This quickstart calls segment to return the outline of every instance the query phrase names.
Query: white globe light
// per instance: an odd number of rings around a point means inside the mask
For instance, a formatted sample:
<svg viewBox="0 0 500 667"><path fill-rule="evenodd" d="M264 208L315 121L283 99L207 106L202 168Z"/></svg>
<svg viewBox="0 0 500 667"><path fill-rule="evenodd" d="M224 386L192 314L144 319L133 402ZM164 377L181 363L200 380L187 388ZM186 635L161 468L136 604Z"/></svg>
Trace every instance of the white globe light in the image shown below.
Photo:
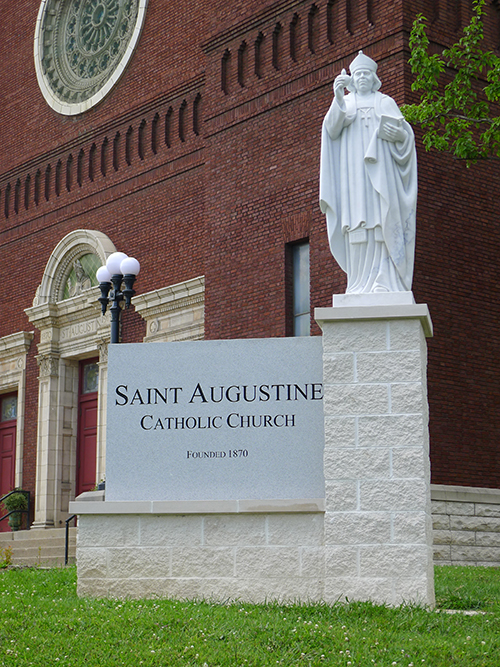
<svg viewBox="0 0 500 667"><path fill-rule="evenodd" d="M110 282L111 278L111 275L109 271L106 266L101 266L96 272L96 277L99 283Z"/></svg>
<svg viewBox="0 0 500 667"><path fill-rule="evenodd" d="M106 266L111 275L119 275L121 272L120 265L123 260L127 258L126 254L122 252L115 252L108 257L106 262Z"/></svg>
<svg viewBox="0 0 500 667"><path fill-rule="evenodd" d="M123 259L120 265L120 272L124 275L133 275L138 276L140 269L140 264L138 260L132 257L128 257L125 259Z"/></svg>

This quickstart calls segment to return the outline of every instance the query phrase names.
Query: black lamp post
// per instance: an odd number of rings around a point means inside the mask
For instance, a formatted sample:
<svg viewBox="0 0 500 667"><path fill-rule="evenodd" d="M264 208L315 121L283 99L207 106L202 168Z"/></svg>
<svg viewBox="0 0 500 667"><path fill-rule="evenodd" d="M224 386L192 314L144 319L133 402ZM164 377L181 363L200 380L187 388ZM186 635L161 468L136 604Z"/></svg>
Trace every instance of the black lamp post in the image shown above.
<svg viewBox="0 0 500 667"><path fill-rule="evenodd" d="M140 264L135 258L129 257L124 253L116 252L110 255L106 261L106 265L101 267L97 270L96 275L101 291L101 297L98 299L101 304L102 314L105 314L109 303L111 302L111 343L119 343L120 320L121 308L121 301L125 301L125 307L129 308L131 303L131 299L135 293L133 289L133 285L140 269ZM122 284L126 285L122 290Z"/></svg>

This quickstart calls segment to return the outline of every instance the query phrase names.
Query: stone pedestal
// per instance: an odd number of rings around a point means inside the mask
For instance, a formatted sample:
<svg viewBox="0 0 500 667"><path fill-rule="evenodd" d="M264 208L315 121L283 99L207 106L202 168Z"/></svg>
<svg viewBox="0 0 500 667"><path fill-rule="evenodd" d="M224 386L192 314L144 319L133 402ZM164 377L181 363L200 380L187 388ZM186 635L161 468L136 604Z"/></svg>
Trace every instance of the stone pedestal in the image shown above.
<svg viewBox="0 0 500 667"><path fill-rule="evenodd" d="M367 600L394 605L411 601L434 605L427 394L426 389L426 336L433 335L427 305L415 305L407 295L385 302L381 294L372 300L349 298L343 295L341 306L316 309L315 316L323 331L325 439L324 466L326 497L324 526L325 562L325 601L332 602L338 599Z"/></svg>

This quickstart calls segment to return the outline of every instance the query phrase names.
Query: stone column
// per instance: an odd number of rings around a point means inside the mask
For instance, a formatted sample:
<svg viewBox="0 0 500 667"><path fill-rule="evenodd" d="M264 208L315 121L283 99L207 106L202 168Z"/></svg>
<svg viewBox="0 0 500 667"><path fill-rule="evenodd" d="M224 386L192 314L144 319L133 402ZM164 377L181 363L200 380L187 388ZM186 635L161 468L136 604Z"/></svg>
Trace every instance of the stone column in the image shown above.
<svg viewBox="0 0 500 667"><path fill-rule="evenodd" d="M323 332L325 438L324 466L326 491L325 532L325 599L330 603L338 599L367 600L394 605L414 601L432 606L434 602L427 393L426 388L426 336L432 336L432 326L427 306L406 302L398 305L396 295L387 295L385 301L378 295L367 295L361 298L337 297L338 306L317 309L315 314Z"/></svg>
<svg viewBox="0 0 500 667"><path fill-rule="evenodd" d="M59 365L60 359L58 354L44 354L37 357L37 361L40 369L39 382L37 450L36 479L35 519L32 525L33 528L47 528L54 527L56 500L56 482L58 451L58 407L59 385Z"/></svg>

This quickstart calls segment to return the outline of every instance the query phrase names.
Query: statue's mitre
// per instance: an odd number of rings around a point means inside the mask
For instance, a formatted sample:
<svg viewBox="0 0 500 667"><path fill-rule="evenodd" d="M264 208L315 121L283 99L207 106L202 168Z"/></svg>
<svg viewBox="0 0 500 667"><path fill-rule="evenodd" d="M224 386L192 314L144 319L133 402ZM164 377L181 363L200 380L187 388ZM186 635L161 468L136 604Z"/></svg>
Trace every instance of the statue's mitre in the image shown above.
<svg viewBox="0 0 500 667"><path fill-rule="evenodd" d="M378 67L377 63L372 59L364 54L361 49L356 57L351 63L349 67L351 74L360 69L366 69L376 73Z"/></svg>

